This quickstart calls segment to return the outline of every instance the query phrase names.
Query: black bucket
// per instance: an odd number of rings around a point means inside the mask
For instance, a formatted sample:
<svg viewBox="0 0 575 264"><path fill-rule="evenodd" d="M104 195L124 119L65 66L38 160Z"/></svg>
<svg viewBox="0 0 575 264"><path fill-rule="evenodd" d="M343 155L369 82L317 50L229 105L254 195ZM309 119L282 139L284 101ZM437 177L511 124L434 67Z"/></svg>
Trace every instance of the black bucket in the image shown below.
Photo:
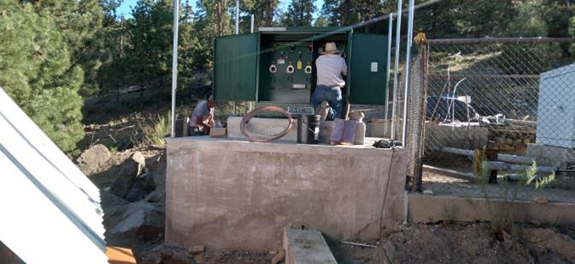
<svg viewBox="0 0 575 264"><path fill-rule="evenodd" d="M298 123L297 138L297 143L304 144L317 144L318 142L319 133L320 115L299 115L297 119Z"/></svg>

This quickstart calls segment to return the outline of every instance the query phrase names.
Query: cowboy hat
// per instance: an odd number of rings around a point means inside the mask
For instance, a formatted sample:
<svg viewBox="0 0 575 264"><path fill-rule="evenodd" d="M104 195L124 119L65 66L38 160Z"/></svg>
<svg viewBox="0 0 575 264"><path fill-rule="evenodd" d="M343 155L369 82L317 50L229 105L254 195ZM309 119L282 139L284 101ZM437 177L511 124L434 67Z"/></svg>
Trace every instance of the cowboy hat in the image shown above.
<svg viewBox="0 0 575 264"><path fill-rule="evenodd" d="M339 50L337 50L336 44L333 42L329 42L325 44L325 49L326 50L318 52L321 54L334 54L342 52Z"/></svg>

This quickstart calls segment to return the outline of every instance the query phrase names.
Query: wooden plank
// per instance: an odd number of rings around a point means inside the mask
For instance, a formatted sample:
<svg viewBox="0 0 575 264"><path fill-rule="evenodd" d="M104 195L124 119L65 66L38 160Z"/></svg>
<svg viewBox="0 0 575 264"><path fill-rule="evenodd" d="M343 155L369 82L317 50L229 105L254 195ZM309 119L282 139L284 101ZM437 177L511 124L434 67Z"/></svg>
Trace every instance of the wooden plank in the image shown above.
<svg viewBox="0 0 575 264"><path fill-rule="evenodd" d="M131 249L127 248L116 247L112 247L108 246L107 248L106 246L106 256L107 256L109 260L107 261L111 264L136 264L136 261L133 255L133 253Z"/></svg>

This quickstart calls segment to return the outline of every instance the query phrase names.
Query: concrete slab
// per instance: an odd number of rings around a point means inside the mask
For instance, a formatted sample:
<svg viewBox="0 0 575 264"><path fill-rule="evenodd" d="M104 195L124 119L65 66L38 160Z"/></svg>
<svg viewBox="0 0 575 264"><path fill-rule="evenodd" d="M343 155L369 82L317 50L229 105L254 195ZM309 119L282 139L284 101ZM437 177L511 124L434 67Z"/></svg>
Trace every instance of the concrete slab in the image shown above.
<svg viewBox="0 0 575 264"><path fill-rule="evenodd" d="M283 247L286 253L285 264L337 264L336 260L329 248L321 232L317 230L312 230L290 229L286 228L284 232Z"/></svg>
<svg viewBox="0 0 575 264"><path fill-rule="evenodd" d="M304 226L317 229L336 239L357 240L379 239L381 229L397 230L406 218L406 196L405 187L407 160L405 150L399 150L323 145L303 145L284 143L252 143L245 141L204 137L168 138L167 156L166 243L183 246L201 245L233 249L267 250L280 248L283 234L283 228Z"/></svg>
<svg viewBox="0 0 575 264"><path fill-rule="evenodd" d="M497 213L508 202L501 200L490 200L489 202L484 199L478 198L467 198L444 196L429 196L417 194L409 194L409 221L415 223L432 223L442 221L462 221L466 222L485 221L491 221L493 213ZM575 225L575 204L571 203L557 203L539 204L531 202L524 202L516 201L513 206L509 207L512 210L515 220L519 222L529 222L536 221L543 224L548 224L570 226Z"/></svg>

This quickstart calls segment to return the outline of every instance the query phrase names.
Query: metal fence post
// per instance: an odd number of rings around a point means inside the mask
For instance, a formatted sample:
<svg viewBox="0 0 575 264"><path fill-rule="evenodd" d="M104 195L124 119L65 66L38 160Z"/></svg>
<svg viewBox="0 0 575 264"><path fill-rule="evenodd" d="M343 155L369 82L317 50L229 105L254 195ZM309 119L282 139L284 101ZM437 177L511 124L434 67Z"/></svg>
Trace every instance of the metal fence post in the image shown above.
<svg viewBox="0 0 575 264"><path fill-rule="evenodd" d="M408 98L409 110L408 123L407 128L409 132L406 147L408 151L410 161L408 169L408 175L412 177L413 182L412 191L421 191L422 187L422 157L424 141L424 131L426 95L425 85L427 61L426 51L427 49L425 43L420 43L419 48L419 56L413 64L411 78L409 79L411 90Z"/></svg>

